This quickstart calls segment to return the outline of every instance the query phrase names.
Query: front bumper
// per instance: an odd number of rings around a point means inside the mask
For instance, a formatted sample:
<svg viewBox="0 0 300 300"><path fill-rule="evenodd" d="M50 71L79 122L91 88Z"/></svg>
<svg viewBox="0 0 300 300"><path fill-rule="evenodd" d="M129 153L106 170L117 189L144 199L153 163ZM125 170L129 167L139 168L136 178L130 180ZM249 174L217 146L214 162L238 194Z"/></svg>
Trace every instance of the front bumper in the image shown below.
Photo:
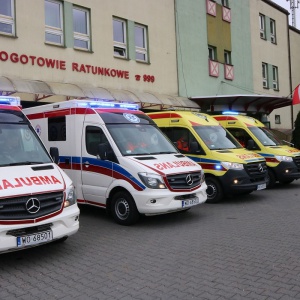
<svg viewBox="0 0 300 300"><path fill-rule="evenodd" d="M266 188L266 183L267 185L268 179L267 172L265 172L259 176L254 178L255 177L250 177L246 171L244 170L228 170L221 178L220 176L221 183L224 190L225 194L236 194L243 193Z"/></svg>
<svg viewBox="0 0 300 300"><path fill-rule="evenodd" d="M272 168L272 169L274 172L277 180L280 181L290 180L299 179L300 177L300 173L295 163L293 162L280 162L277 166Z"/></svg>
<svg viewBox="0 0 300 300"><path fill-rule="evenodd" d="M80 212L77 204L71 206L66 208L58 215L50 219L45 220L41 222L28 225L24 224L12 225L0 225L0 253L8 252L25 249L34 246L22 247L18 247L17 242L17 232L28 231L35 233L35 228L49 225L51 229L53 238L50 242L73 235L78 231L79 227L79 216ZM33 246L45 244L46 243L41 243Z"/></svg>
<svg viewBox="0 0 300 300"><path fill-rule="evenodd" d="M147 189L142 192L137 192L132 194L136 204L139 213L147 215L154 215L165 214L184 210L189 207L183 207L182 201L186 201L193 200L197 198L197 203L191 205L193 206L204 203L206 201L207 197L206 191L207 187L205 181L198 189L190 192L171 192L170 190L166 189L161 190Z"/></svg>

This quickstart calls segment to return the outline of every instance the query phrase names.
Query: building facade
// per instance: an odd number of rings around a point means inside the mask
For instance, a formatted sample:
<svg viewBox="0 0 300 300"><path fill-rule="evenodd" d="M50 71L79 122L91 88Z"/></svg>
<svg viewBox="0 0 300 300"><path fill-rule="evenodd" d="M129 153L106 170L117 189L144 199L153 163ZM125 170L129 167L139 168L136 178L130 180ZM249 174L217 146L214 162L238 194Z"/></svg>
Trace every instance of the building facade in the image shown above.
<svg viewBox="0 0 300 300"><path fill-rule="evenodd" d="M0 94L20 96L25 107L40 103L61 101L72 98L91 98L139 103L142 109L163 109L173 107L200 109L206 112L220 111L237 106L241 111L245 110L252 115L259 111L261 117L273 127L281 130L291 129L300 105L293 106L287 105L293 90L300 82L299 57L300 36L299 31L288 25L288 12L270 0L245 0L241 1L221 0L125 0L85 0L66 1L60 0L2 0L0 8ZM268 104L276 100L279 104L268 111Z"/></svg>

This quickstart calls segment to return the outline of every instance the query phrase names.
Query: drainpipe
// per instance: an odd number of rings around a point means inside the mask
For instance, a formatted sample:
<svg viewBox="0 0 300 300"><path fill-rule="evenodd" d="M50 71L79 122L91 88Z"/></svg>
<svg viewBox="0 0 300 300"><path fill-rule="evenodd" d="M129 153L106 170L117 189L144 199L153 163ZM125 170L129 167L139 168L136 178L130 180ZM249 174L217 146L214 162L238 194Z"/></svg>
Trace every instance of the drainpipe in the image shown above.
<svg viewBox="0 0 300 300"><path fill-rule="evenodd" d="M288 47L288 55L289 69L289 73L290 91L290 95L293 96L292 94L293 90L292 85L292 79L291 62L291 49L290 45L289 22L289 17L287 14L287 29ZM291 105L291 127L293 130L294 126L294 122L293 109L293 105Z"/></svg>

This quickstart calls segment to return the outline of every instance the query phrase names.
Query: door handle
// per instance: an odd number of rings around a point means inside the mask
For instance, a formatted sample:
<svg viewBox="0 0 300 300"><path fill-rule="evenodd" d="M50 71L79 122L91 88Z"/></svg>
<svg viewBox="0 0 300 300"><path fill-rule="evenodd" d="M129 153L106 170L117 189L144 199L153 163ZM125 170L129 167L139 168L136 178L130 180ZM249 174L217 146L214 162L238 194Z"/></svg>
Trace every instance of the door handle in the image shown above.
<svg viewBox="0 0 300 300"><path fill-rule="evenodd" d="M84 161L84 165L87 169L88 168L90 164L87 160L85 163Z"/></svg>

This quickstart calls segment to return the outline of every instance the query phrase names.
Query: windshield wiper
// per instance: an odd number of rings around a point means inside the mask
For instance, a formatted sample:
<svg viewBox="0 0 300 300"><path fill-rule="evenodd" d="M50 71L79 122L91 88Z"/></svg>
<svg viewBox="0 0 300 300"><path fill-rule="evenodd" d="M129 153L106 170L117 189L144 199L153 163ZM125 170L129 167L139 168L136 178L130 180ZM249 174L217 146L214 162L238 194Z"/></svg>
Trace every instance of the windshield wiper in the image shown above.
<svg viewBox="0 0 300 300"><path fill-rule="evenodd" d="M179 152L169 151L163 151L159 152L154 152L150 154L156 155L154 154L170 154L177 153Z"/></svg>

